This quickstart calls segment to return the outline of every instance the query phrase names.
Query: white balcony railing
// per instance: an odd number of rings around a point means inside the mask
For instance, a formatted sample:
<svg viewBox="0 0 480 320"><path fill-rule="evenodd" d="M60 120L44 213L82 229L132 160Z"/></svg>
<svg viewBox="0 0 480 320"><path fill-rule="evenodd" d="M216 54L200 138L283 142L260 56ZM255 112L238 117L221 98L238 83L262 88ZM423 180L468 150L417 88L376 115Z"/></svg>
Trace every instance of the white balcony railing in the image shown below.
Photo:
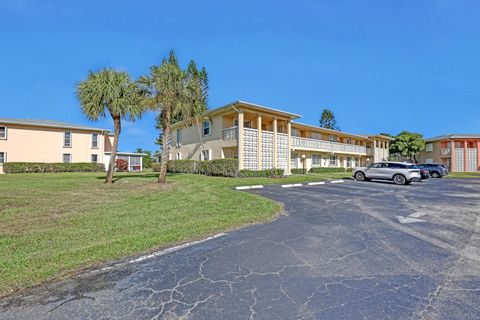
<svg viewBox="0 0 480 320"><path fill-rule="evenodd" d="M234 140L238 139L238 127L233 127L229 128L223 129L223 140L226 141Z"/></svg>
<svg viewBox="0 0 480 320"><path fill-rule="evenodd" d="M444 156L450 156L451 154L451 149L449 148L441 148L441 155Z"/></svg>
<svg viewBox="0 0 480 320"><path fill-rule="evenodd" d="M365 146L361 146L328 141L316 139L304 138L292 136L292 147L303 148L321 151L330 152L336 152L340 153L345 152L345 153L366 154L367 151Z"/></svg>

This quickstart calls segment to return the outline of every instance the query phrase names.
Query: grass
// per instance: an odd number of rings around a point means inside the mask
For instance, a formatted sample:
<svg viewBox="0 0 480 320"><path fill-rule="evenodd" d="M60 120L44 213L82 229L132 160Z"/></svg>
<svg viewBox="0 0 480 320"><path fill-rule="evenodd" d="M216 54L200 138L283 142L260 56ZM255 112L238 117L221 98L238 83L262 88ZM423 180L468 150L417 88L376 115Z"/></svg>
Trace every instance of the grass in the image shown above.
<svg viewBox="0 0 480 320"><path fill-rule="evenodd" d="M207 236L211 234L254 223L269 221L282 209L279 204L257 195L233 190L234 186L243 185L309 181L348 176L350 173L339 173L296 175L281 179L251 178L239 179L183 174L169 175L168 184L161 186L156 185L156 173L116 174L116 181L113 186L103 184L103 174L88 173L26 174L0 175L0 296L50 280L60 278L82 268L90 267L96 264Z"/></svg>
<svg viewBox="0 0 480 320"><path fill-rule="evenodd" d="M450 178L480 178L480 172L451 172L445 177Z"/></svg>

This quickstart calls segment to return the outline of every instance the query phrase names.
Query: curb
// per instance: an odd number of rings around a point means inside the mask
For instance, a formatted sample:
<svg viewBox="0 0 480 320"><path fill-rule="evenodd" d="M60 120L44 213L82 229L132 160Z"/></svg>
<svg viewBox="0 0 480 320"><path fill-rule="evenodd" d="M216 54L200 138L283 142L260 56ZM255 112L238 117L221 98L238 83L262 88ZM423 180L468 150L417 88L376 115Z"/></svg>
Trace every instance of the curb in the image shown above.
<svg viewBox="0 0 480 320"><path fill-rule="evenodd" d="M340 180L333 180L329 182L332 183L334 184L337 183L342 183L345 181L342 179Z"/></svg>
<svg viewBox="0 0 480 320"><path fill-rule="evenodd" d="M241 186L235 187L235 190L243 190L258 189L262 189L263 187L263 185L253 185L251 186Z"/></svg>
<svg viewBox="0 0 480 320"><path fill-rule="evenodd" d="M295 183L297 184L289 184L281 185L282 188L288 188L295 187L299 187L304 186L300 183Z"/></svg>
<svg viewBox="0 0 480 320"><path fill-rule="evenodd" d="M320 185L324 185L326 183L323 181L319 182L310 182L306 184L310 186Z"/></svg>

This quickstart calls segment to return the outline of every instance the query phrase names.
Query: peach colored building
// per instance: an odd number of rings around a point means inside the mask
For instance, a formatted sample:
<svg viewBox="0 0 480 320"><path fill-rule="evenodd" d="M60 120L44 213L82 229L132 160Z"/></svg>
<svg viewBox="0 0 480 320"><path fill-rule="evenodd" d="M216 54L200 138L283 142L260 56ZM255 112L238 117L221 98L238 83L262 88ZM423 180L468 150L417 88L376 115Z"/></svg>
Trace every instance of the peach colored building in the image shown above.
<svg viewBox="0 0 480 320"><path fill-rule="evenodd" d="M243 101L236 101L222 107L211 110L202 115L198 125L186 126L181 122L172 126L171 148L170 159L186 159L205 160L227 158L238 158L240 169L261 170L259 169L283 168L287 174L294 168L309 170L314 167L339 167L348 168L388 159L389 155L389 145L391 138L379 135L362 135L327 129L316 126L295 122L301 116L290 112L271 108Z"/></svg>
<svg viewBox="0 0 480 320"><path fill-rule="evenodd" d="M104 163L107 169L113 140L109 130L80 125L47 120L20 119L0 118L0 173L3 173L3 163L10 162L43 162L47 163L66 162L93 162ZM117 157L129 161L129 170L142 170L142 154L118 152Z"/></svg>
<svg viewBox="0 0 480 320"><path fill-rule="evenodd" d="M451 134L442 136L426 139L426 146L425 150L419 153L419 163L438 163L445 164L451 172L476 172L480 171L480 134Z"/></svg>

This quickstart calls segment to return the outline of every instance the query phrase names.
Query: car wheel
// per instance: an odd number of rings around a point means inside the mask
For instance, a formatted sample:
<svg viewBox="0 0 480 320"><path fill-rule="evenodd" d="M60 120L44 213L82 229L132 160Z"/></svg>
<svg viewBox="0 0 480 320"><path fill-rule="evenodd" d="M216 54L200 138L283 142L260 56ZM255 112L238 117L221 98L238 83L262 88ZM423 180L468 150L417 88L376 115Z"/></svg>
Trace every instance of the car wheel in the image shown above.
<svg viewBox="0 0 480 320"><path fill-rule="evenodd" d="M407 181L406 180L404 176L400 174L398 174L393 177L393 182L397 185L402 185L406 184Z"/></svg>
<svg viewBox="0 0 480 320"><path fill-rule="evenodd" d="M365 174L362 172L359 172L355 173L355 179L358 181L365 181L366 179Z"/></svg>
<svg viewBox="0 0 480 320"><path fill-rule="evenodd" d="M432 178L440 178L441 177L439 173L435 171L431 173Z"/></svg>

